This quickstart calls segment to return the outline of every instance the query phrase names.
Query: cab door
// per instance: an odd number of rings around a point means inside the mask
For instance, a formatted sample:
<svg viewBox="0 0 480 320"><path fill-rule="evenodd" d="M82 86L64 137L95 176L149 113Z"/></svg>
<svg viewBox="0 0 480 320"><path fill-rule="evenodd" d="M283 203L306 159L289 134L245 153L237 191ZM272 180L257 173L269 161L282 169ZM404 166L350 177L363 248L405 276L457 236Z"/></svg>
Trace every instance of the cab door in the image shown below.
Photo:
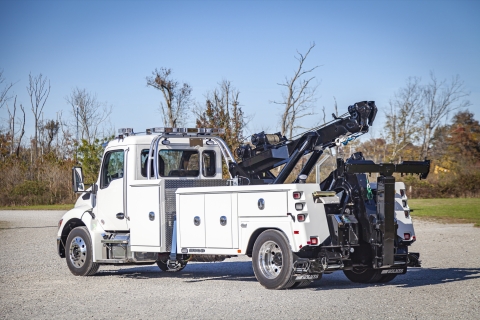
<svg viewBox="0 0 480 320"><path fill-rule="evenodd" d="M123 149L115 149L105 153L100 173L100 179L97 194L95 212L96 217L101 224L104 230L109 231L128 230L127 220L125 216L124 205L124 192L126 173L125 161L127 154L127 150Z"/></svg>

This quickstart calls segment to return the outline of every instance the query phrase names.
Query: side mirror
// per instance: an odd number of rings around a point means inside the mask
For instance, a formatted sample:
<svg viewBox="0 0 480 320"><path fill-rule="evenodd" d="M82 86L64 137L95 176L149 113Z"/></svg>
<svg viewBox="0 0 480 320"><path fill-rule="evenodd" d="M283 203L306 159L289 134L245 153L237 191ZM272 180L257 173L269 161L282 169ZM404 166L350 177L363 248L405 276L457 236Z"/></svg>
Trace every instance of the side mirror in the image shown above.
<svg viewBox="0 0 480 320"><path fill-rule="evenodd" d="M72 172L72 183L73 191L76 193L81 193L85 192L85 187L83 181L84 181L82 168L80 167L73 167Z"/></svg>

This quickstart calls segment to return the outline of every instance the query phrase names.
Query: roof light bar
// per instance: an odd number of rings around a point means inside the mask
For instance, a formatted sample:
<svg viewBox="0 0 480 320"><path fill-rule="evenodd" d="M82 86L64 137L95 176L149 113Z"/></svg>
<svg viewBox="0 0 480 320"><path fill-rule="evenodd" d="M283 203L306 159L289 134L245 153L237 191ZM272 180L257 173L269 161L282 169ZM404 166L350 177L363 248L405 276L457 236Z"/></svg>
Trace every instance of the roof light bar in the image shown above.
<svg viewBox="0 0 480 320"><path fill-rule="evenodd" d="M178 135L214 135L225 134L225 129L219 128L182 128L162 127L157 127L153 128L146 129L147 134L157 133L161 134Z"/></svg>
<svg viewBox="0 0 480 320"><path fill-rule="evenodd" d="M118 137L119 139L123 139L124 135L125 136L133 135L134 133L133 128L121 128L119 129L118 130L119 135Z"/></svg>
<svg viewBox="0 0 480 320"><path fill-rule="evenodd" d="M118 133L122 134L123 132L123 134L128 133L126 134L133 133L133 128L120 128L119 130L118 128Z"/></svg>

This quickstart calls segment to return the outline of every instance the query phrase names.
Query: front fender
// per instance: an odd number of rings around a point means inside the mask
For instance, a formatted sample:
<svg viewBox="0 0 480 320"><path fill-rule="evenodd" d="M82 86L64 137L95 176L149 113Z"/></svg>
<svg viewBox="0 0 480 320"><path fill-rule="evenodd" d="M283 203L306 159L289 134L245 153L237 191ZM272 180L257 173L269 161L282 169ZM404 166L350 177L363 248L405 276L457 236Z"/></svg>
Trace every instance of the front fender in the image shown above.
<svg viewBox="0 0 480 320"><path fill-rule="evenodd" d="M91 209L88 202L77 203L77 205L72 209L66 212L63 216L57 234L57 252L61 258L65 258L65 244L69 234L74 228L82 226L86 227L90 235L94 249L94 261L101 258L101 240L100 242L101 235L104 231L97 219L94 219L90 213ZM97 252L100 252L100 257L98 257Z"/></svg>

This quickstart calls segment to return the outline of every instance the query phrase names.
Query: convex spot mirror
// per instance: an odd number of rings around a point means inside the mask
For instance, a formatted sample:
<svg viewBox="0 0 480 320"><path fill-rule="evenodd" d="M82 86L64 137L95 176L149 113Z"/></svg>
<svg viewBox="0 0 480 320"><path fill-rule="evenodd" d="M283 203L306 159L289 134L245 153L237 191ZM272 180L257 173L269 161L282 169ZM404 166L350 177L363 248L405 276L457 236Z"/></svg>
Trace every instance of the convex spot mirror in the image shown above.
<svg viewBox="0 0 480 320"><path fill-rule="evenodd" d="M73 191L76 193L80 193L85 192L85 188L82 168L80 167L73 167L72 172L72 181Z"/></svg>

